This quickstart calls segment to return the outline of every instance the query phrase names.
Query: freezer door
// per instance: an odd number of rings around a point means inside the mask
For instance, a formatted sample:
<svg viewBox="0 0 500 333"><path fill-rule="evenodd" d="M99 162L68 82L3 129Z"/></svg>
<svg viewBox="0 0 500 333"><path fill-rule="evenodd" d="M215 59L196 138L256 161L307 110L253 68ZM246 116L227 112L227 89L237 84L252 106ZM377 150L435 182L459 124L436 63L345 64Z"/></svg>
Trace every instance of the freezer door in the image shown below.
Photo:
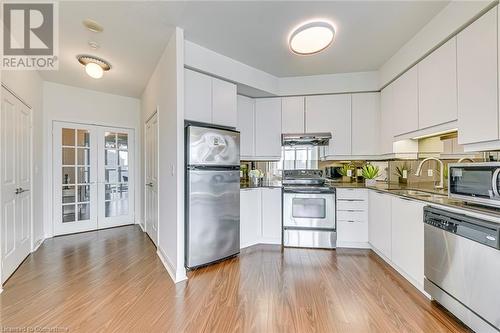
<svg viewBox="0 0 500 333"><path fill-rule="evenodd" d="M188 126L187 131L188 161L188 165L221 166L239 166L240 162L240 136L239 132L235 131L194 126Z"/></svg>
<svg viewBox="0 0 500 333"><path fill-rule="evenodd" d="M192 268L225 258L239 253L240 247L240 187L238 170L223 171L211 170L191 170L188 174L188 204L186 214L186 232L187 238L185 267Z"/></svg>

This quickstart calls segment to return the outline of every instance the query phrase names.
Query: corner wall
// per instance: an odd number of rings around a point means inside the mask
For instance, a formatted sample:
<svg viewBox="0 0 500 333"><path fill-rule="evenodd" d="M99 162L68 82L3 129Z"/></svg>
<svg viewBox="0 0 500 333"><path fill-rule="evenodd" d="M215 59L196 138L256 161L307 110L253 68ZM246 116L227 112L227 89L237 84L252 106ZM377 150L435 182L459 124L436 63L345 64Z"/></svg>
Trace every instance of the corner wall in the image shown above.
<svg viewBox="0 0 500 333"><path fill-rule="evenodd" d="M157 65L144 91L141 99L142 119L142 128L146 121L157 109L158 115L159 176L158 181L159 218L158 227L158 254L175 283L186 279L186 274L184 266L184 38L182 29L176 28Z"/></svg>

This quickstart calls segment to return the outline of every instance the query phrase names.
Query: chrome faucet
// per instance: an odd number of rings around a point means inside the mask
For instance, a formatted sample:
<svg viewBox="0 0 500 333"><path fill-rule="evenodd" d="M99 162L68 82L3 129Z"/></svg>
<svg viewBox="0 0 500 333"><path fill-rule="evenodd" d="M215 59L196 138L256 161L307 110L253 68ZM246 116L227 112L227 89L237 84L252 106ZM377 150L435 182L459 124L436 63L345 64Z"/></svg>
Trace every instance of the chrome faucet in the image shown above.
<svg viewBox="0 0 500 333"><path fill-rule="evenodd" d="M466 160L468 160L473 163L475 161L471 158L467 157L462 157L464 158L460 158L457 162L457 163L461 163Z"/></svg>
<svg viewBox="0 0 500 333"><path fill-rule="evenodd" d="M422 167L424 163L430 160L434 160L440 163L440 181L438 186L435 186L436 189L443 189L444 187L444 165L442 161L434 157L428 157L421 161L419 165L415 174L417 177L421 175Z"/></svg>

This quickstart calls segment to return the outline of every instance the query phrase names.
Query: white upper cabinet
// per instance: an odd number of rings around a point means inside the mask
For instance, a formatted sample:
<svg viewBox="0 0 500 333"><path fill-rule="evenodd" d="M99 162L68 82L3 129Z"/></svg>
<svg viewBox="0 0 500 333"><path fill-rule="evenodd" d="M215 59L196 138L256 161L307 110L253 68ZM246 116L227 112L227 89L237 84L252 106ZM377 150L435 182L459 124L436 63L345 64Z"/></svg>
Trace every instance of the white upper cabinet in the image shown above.
<svg viewBox="0 0 500 333"><path fill-rule="evenodd" d="M268 158L274 160L279 160L281 156L281 98L261 98L256 100L255 105L255 156L258 158Z"/></svg>
<svg viewBox="0 0 500 333"><path fill-rule="evenodd" d="M392 84L382 89L380 99L381 99L380 120L379 127L380 131L379 140L379 150L381 154L393 154L394 131L393 106L393 89Z"/></svg>
<svg viewBox="0 0 500 333"><path fill-rule="evenodd" d="M187 69L185 71L185 113L184 118L188 120L210 123L212 122L212 77Z"/></svg>
<svg viewBox="0 0 500 333"><path fill-rule="evenodd" d="M391 207L392 207L392 239L392 255L391 260L409 276L411 277L418 287L422 288L424 280L424 233L423 212L424 204L420 202L410 200L396 197L392 197Z"/></svg>
<svg viewBox="0 0 500 333"><path fill-rule="evenodd" d="M418 64L419 114L418 120L420 129L429 127L453 121L457 119L457 75L456 38L452 38L447 42L424 59Z"/></svg>
<svg viewBox="0 0 500 333"><path fill-rule="evenodd" d="M352 95L352 155L375 155L379 153L379 140L380 108L380 93L360 93Z"/></svg>
<svg viewBox="0 0 500 333"><path fill-rule="evenodd" d="M305 112L304 97L301 96L297 97L282 97L282 133L305 133Z"/></svg>
<svg viewBox="0 0 500 333"><path fill-rule="evenodd" d="M417 66L414 67L407 71L392 84L393 88L393 104L394 120L392 123L395 135L404 134L418 130L418 75Z"/></svg>
<svg viewBox="0 0 500 333"><path fill-rule="evenodd" d="M496 6L458 34L457 39L458 117L458 124L459 144L465 144L476 143L493 140L498 140L499 136L498 101L498 91L497 80L498 76L497 35L497 6Z"/></svg>
<svg viewBox="0 0 500 333"><path fill-rule="evenodd" d="M310 133L317 132L330 132L332 135L328 149L327 155L351 155L351 94L340 94L338 95L331 95L309 96L305 97L306 113L306 132Z"/></svg>
<svg viewBox="0 0 500 333"><path fill-rule="evenodd" d="M233 127L237 127L237 92L236 85L232 83L218 79L212 77L212 123Z"/></svg>
<svg viewBox="0 0 500 333"><path fill-rule="evenodd" d="M240 132L240 154L241 158L251 158L255 153L255 100L247 97L238 95L237 98L237 107L238 123L237 128Z"/></svg>
<svg viewBox="0 0 500 333"><path fill-rule="evenodd" d="M237 118L236 85L189 69L185 69L185 110L184 119L189 120L203 122L218 125L233 127L237 127Z"/></svg>

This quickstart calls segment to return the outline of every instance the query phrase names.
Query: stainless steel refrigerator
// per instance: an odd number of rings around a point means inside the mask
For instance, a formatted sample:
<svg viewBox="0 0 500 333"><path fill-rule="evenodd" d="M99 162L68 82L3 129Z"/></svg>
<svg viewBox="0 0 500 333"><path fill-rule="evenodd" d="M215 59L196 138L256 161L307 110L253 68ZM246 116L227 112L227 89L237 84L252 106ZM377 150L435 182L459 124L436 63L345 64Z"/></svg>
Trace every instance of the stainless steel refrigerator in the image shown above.
<svg viewBox="0 0 500 333"><path fill-rule="evenodd" d="M215 262L238 254L240 250L240 177L239 173L240 161L239 147L240 143L240 133L231 129L194 125L186 125L186 177L185 246L185 266L189 269Z"/></svg>

